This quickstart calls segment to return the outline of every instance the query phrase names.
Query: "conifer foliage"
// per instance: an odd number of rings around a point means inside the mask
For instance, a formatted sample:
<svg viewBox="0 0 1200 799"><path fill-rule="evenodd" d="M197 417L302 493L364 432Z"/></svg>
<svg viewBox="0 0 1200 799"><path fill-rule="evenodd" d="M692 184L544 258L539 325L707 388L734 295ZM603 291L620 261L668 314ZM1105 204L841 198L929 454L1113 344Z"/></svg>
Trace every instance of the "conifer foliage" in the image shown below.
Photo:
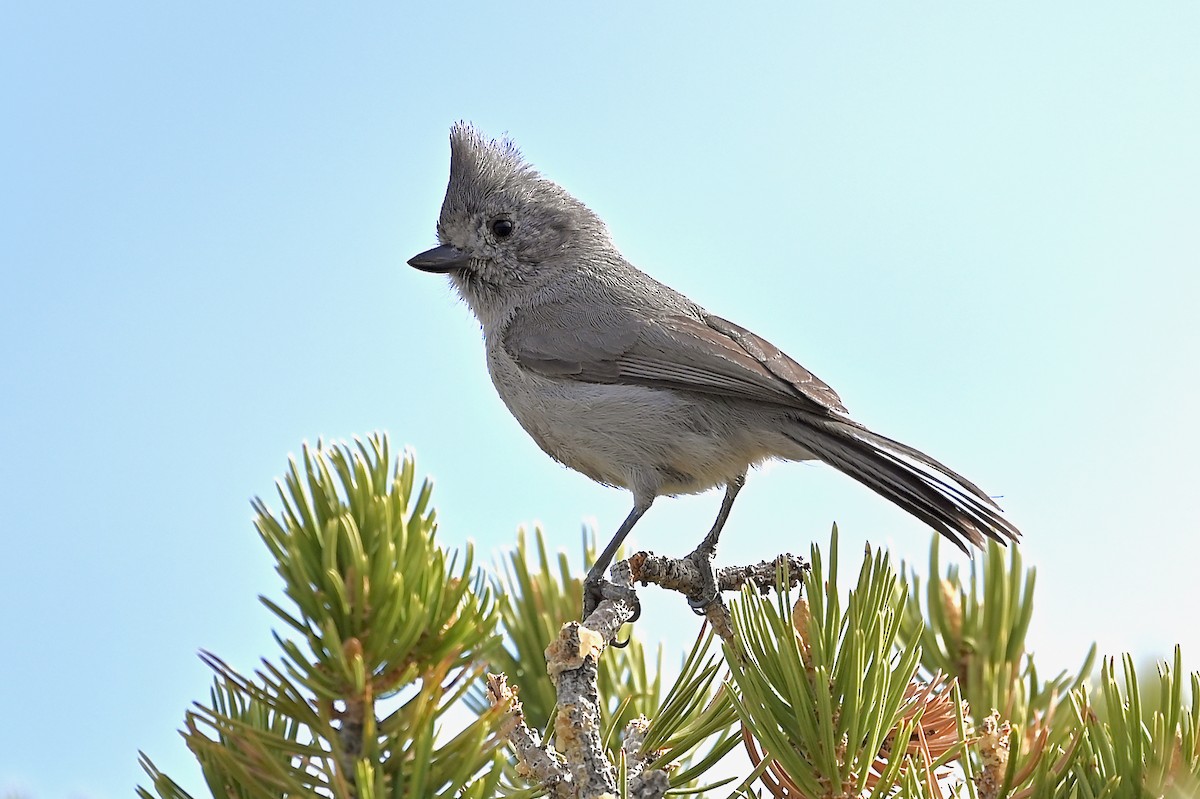
<svg viewBox="0 0 1200 799"><path fill-rule="evenodd" d="M186 712L182 733L213 797L268 798L498 797L683 796L845 799L850 797L1110 799L1200 796L1200 673L1185 674L1179 649L1147 680L1128 657L1104 659L1097 678L1094 647L1078 672L1043 679L1024 643L1033 615L1035 572L1024 567L1019 552L992 544L964 576L952 565L943 574L935 539L925 579L913 568L894 568L885 552L866 553L853 586L840 588L836 527L826 547L813 546L800 584L780 566L777 589L766 596L747 586L733 603L732 632L717 645L703 629L676 667L661 644L652 664L635 632L628 648L614 648L573 620L582 585L564 555L552 562L539 531L532 545L522 532L515 549L493 571L477 567L470 548L454 554L438 542L429 482L418 483L412 453L394 459L385 435L304 450L278 485L278 507L255 500L256 528L276 563L283 599L260 598L277 619L276 652L248 673L208 652L200 654L215 676L207 699ZM546 669L559 628L570 629L583 662L592 657L599 737L594 757L610 777L596 782L565 754L578 750L578 741ZM141 799L188 799L192 796L142 754L149 786L137 789Z"/></svg>

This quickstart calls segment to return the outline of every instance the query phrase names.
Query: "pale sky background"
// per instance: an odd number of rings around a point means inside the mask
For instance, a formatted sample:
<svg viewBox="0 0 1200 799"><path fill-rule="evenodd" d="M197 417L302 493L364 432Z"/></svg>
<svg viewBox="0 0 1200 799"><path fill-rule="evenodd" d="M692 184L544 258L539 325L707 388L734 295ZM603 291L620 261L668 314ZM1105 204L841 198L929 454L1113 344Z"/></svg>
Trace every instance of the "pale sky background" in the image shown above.
<svg viewBox="0 0 1200 799"><path fill-rule="evenodd" d="M642 3L427 4L419 9L242 3L82 4L43 2L0 6L0 414L7 444L0 466L0 789L38 798L132 796L140 748L201 796L199 773L175 731L189 702L206 697L210 680L195 651L206 647L243 669L275 651L256 595L279 587L250 521L249 498L267 494L301 442L386 430L435 478L442 542L491 556L537 519L553 543L577 554L581 523L592 518L607 537L630 508L627 494L594 485L545 458L508 415L486 378L478 327L441 278L410 270L404 260L431 245L448 168L447 129L458 118L515 139L532 162L599 212L633 263L779 345L836 388L859 420L945 460L995 494L1026 534L1025 555L1040 579L1031 639L1044 673L1075 667L1094 639L1106 653L1166 654L1180 641L1188 668L1200 667L1197 371L1200 355L1200 5L1190 2L786 4ZM920 524L827 467L786 464L752 476L725 532L721 563L751 561L825 541L835 520L851 556L868 540L923 564L930 536ZM709 526L719 495L661 501L636 529L640 544L683 555ZM648 593L639 632L680 652L697 626L681 600Z"/></svg>

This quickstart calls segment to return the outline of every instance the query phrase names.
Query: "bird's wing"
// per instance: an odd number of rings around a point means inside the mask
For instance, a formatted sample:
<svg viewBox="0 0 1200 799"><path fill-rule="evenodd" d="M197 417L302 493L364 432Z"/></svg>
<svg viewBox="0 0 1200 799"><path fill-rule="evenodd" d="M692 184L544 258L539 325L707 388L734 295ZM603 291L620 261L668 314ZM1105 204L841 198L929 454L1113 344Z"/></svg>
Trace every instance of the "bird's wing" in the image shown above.
<svg viewBox="0 0 1200 799"><path fill-rule="evenodd" d="M846 412L838 396L830 387L765 339L720 317L704 314L697 318L679 313L651 320L625 308L607 307L599 309L575 302L541 304L518 312L508 325L502 342L506 350L521 366L544 375L593 383L625 383L719 395L828 412Z"/></svg>

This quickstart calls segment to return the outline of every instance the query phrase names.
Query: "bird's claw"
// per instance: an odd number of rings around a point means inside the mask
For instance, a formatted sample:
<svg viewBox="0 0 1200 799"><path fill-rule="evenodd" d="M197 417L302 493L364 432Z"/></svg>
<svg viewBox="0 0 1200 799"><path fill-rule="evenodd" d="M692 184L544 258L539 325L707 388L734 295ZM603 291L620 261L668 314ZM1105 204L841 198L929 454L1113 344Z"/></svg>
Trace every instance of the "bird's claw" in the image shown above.
<svg viewBox="0 0 1200 799"><path fill-rule="evenodd" d="M591 615L605 598L604 589L605 581L586 579L583 586L583 605L581 618L585 620ZM624 623L629 624L639 620L641 613L640 601L635 594L622 600L633 604L632 616ZM609 645L616 648L623 648L628 646L630 638L620 642L615 638L609 641Z"/></svg>
<svg viewBox="0 0 1200 799"><path fill-rule="evenodd" d="M583 603L581 619L585 620L592 614L603 599L602 580L596 580L586 579L583 585Z"/></svg>
<svg viewBox="0 0 1200 799"><path fill-rule="evenodd" d="M716 599L718 593L714 571L711 564L711 553L702 551L698 549L687 556L687 559L692 561L700 575L700 583L696 590L687 595L687 601L693 612L698 615L705 615L706 608Z"/></svg>

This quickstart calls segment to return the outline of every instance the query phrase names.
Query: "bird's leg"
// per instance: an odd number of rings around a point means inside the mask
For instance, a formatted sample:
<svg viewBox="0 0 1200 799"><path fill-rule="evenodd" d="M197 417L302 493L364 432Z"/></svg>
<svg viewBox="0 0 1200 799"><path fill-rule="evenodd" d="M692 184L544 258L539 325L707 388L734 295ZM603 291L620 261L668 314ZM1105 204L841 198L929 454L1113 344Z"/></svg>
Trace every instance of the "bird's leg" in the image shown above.
<svg viewBox="0 0 1200 799"><path fill-rule="evenodd" d="M696 614L703 614L706 606L713 600L717 593L716 581L711 561L714 555L720 534L728 518L734 501L745 482L746 474L742 473L729 482L717 517L711 529L694 551L686 557L695 564L701 575L701 584L697 590L688 596L688 603Z"/></svg>
<svg viewBox="0 0 1200 799"><path fill-rule="evenodd" d="M583 586L583 620L589 616L603 598L601 587L606 571L620 546L639 519L645 514L652 504L654 497L644 500L635 497L634 507L604 549L599 555L586 576ZM640 613L640 608L635 608L634 616L629 621L635 620Z"/></svg>

